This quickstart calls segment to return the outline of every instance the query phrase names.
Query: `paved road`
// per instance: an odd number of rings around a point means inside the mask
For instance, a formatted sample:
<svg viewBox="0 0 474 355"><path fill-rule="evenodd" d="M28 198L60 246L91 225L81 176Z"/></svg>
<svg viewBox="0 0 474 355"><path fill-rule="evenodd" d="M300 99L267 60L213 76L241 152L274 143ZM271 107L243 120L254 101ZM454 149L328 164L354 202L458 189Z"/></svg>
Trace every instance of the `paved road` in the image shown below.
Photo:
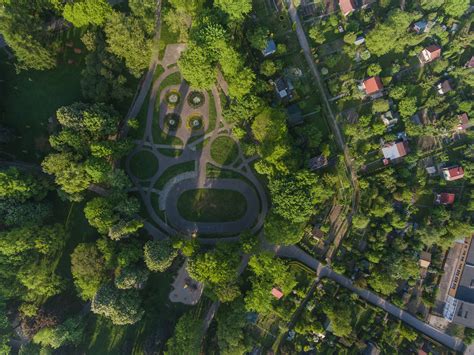
<svg viewBox="0 0 474 355"><path fill-rule="evenodd" d="M351 180L351 184L353 189L352 208L353 213L357 211L359 196L359 191L356 172L352 164L352 159L339 127L335 116L328 98L328 94L314 61L308 41L296 9L292 1L289 1L290 4L288 10L291 18L296 27L297 37L307 62L319 88L320 93L325 105L328 115L330 119L328 121L337 143L344 155L346 168Z"/></svg>
<svg viewBox="0 0 474 355"><path fill-rule="evenodd" d="M288 258L295 259L303 263L317 272L317 277L326 277L336 282L342 286L357 294L361 298L374 305L381 308L395 317L401 320L417 330L438 342L456 351L463 352L466 348L463 342L459 339L451 336L418 319L407 312L398 308L389 302L370 291L354 286L351 280L337 273L327 266L323 266L320 262L295 246L282 246L272 248L278 256Z"/></svg>

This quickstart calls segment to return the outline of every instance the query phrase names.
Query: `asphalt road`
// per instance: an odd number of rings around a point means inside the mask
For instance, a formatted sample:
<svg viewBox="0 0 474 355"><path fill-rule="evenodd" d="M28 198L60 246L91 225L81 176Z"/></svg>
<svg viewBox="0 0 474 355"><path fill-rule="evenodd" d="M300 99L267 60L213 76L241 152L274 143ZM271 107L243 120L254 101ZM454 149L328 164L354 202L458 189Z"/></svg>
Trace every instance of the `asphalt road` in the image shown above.
<svg viewBox="0 0 474 355"><path fill-rule="evenodd" d="M352 159L349 153L349 151L342 135L334 113L328 98L328 94L326 88L321 79L320 74L315 64L309 43L295 7L292 1L289 1L290 4L288 10L291 19L295 26L297 37L308 65L315 79L326 108L327 114L329 118L328 122L335 137L337 144L344 155L345 163L350 179L353 190L352 205L352 210L354 214L357 210L358 206L359 194L356 172L352 164Z"/></svg>
<svg viewBox="0 0 474 355"><path fill-rule="evenodd" d="M317 259L313 258L302 250L295 246L281 246L275 250L276 254L281 257L295 259L303 263L317 272L317 276L321 278L326 277L334 281L353 292L363 299L372 304L383 309L395 317L406 323L415 329L447 347L459 352L463 352L466 348L463 342L459 339L451 336L437 329L413 316L407 312L400 309L376 294L367 290L359 288L353 285L352 281L344 276L337 273L330 268L321 264Z"/></svg>

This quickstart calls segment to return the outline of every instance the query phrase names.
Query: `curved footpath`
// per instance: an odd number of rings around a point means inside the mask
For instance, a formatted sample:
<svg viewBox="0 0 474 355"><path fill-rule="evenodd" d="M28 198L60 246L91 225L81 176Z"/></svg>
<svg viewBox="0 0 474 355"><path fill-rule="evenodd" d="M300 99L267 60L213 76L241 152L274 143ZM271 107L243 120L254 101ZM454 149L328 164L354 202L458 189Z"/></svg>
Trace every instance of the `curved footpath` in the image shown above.
<svg viewBox="0 0 474 355"><path fill-rule="evenodd" d="M367 290L356 287L350 279L337 273L327 266L323 266L320 262L295 246L280 246L280 247L266 246L275 251L277 256L294 259L299 261L316 271L318 277L326 277L336 282L342 286L357 294L361 298L374 305L381 308L395 317L401 320L420 332L426 335L436 341L458 352L463 352L466 348L463 342L459 339L451 336L418 319L407 312L400 309L376 294Z"/></svg>
<svg viewBox="0 0 474 355"><path fill-rule="evenodd" d="M236 234L240 232L244 229L250 229L257 219L259 215L259 211L260 203L255 191L250 185L242 181L235 179L220 179L216 180L206 179L204 186L198 186L195 179L188 179L175 183L169 192L166 201L166 210L168 222L173 226L179 230L191 233L197 230L201 233L224 234ZM197 189L197 188L214 189L222 189L236 191L242 194L246 200L247 206L245 215L237 221L216 223L195 222L184 219L178 211L178 200L180 195L186 191Z"/></svg>

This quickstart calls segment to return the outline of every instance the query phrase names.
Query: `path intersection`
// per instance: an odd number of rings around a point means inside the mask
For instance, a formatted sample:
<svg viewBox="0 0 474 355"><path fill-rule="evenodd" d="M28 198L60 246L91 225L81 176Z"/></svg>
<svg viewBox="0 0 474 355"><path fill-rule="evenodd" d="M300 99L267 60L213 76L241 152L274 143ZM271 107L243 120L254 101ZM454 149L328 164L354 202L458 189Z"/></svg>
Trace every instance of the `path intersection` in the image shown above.
<svg viewBox="0 0 474 355"><path fill-rule="evenodd" d="M138 192L142 199L151 223L155 226L154 233L157 238L179 234L204 236L209 235L217 237L237 235L244 230L260 231L268 210L267 198L264 189L249 165L253 159L244 156L239 142L231 134L232 126L223 119L221 98L216 87L208 91L191 88L182 78L178 85L172 78L181 77L176 63L182 50L181 46L168 46L164 58L160 63L165 70L152 84L147 108L146 125L142 139L135 141L135 147L126 160L126 169L134 185L132 191ZM245 202L246 210L240 218L230 221L201 221L187 220L180 211L179 204L180 197L185 191L204 190L235 191L241 194ZM233 162L216 162L210 152L214 142L222 136L233 141L239 152ZM144 152L154 157L157 168L153 175L144 179L131 168L131 162ZM210 169L221 174L209 174Z"/></svg>

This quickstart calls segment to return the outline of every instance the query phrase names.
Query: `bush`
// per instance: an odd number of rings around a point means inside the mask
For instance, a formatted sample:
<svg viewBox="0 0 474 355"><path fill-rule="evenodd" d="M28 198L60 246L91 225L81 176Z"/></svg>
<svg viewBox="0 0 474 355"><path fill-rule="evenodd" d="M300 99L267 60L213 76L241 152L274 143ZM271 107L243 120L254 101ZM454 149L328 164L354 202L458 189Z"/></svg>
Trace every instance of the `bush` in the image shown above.
<svg viewBox="0 0 474 355"><path fill-rule="evenodd" d="M378 99L374 101L372 107L372 112L374 113L378 113L385 112L389 110L389 102L386 100L380 99Z"/></svg>

